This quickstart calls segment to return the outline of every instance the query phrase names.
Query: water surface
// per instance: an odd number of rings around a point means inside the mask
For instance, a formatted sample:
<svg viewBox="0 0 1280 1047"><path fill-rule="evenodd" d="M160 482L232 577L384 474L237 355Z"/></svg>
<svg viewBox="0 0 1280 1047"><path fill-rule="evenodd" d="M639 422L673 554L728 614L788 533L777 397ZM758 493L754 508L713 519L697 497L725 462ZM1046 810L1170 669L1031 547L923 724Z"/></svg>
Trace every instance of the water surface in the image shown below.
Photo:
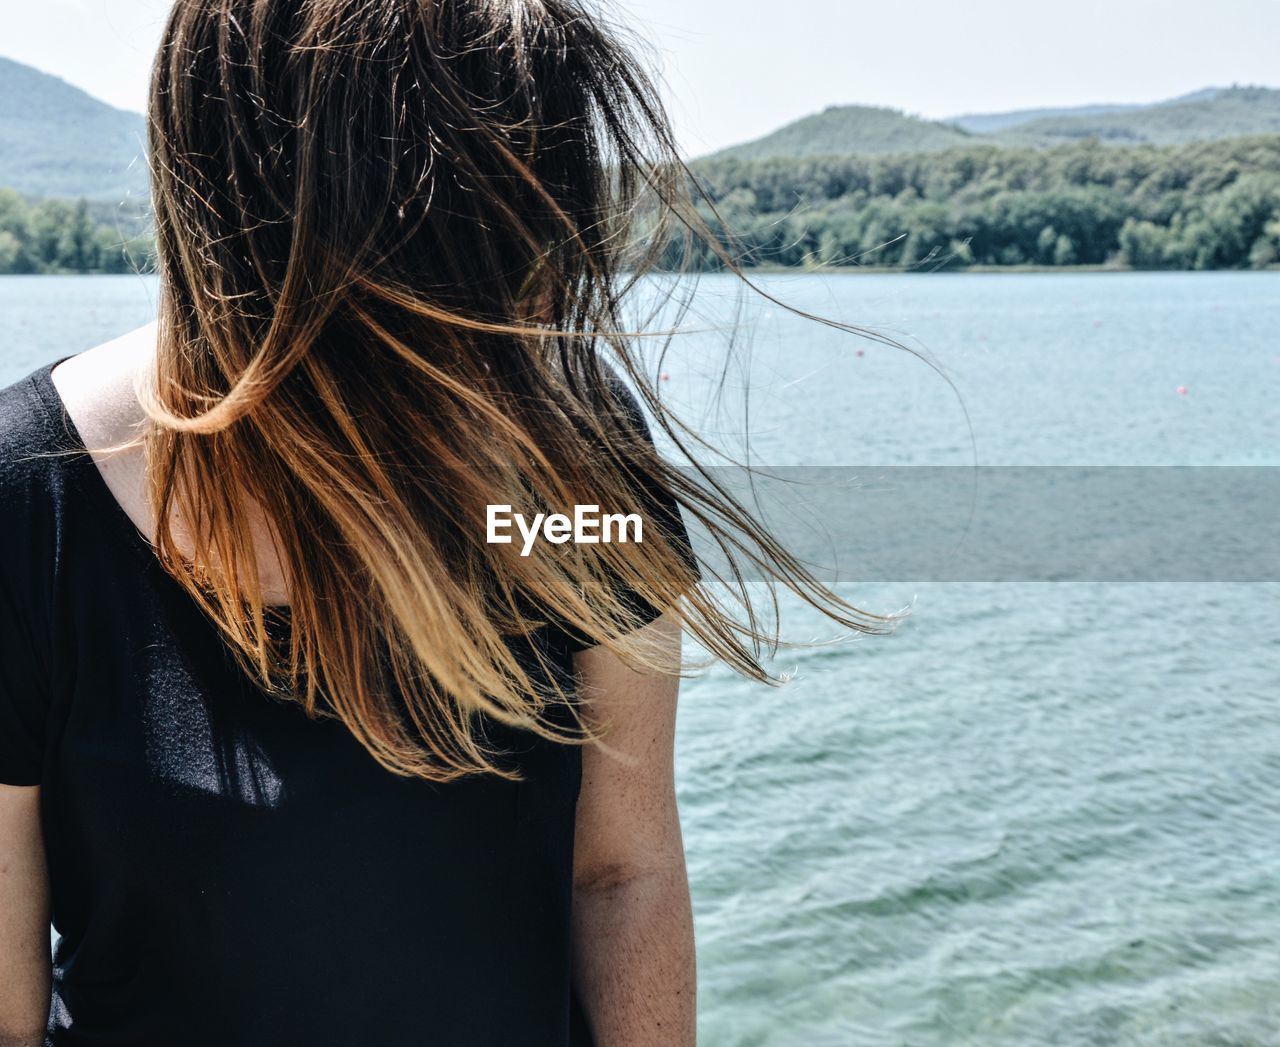
<svg viewBox="0 0 1280 1047"><path fill-rule="evenodd" d="M898 633L787 652L774 666L797 674L784 688L763 690L714 667L685 687L679 729L678 776L699 942L702 1043L730 1047L987 1044L1263 1045L1280 1043L1280 592L1277 584L1003 584L883 584L849 590L869 610L913 607ZM765 276L761 284L795 305L895 332L932 356L956 388L907 352L846 337L766 306L746 311L750 361L729 371L718 403L724 336L713 331L679 337L663 362L665 395L732 445L741 445L742 387L748 386L755 460L772 465L1276 465L1280 449L1280 273ZM151 319L155 284L134 277L0 279L0 380L11 381L47 360L77 351ZM704 277L692 319L706 326L725 321L732 283ZM810 610L785 605L786 634L795 639L827 638L835 631Z"/></svg>

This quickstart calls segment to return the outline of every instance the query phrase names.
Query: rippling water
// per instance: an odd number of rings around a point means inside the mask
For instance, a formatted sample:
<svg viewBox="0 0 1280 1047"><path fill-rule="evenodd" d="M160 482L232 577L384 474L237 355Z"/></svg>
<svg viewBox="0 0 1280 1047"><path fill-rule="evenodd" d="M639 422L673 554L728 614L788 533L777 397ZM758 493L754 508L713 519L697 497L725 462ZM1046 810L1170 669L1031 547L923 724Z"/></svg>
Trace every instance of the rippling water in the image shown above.
<svg viewBox="0 0 1280 1047"><path fill-rule="evenodd" d="M896 634L788 651L775 664L796 677L780 689L759 689L714 666L684 688L677 765L698 931L702 1042L712 1045L1280 1044L1280 584L879 584L845 592L869 610L913 609ZM732 446L741 429L744 376L749 377L752 444L758 461L773 465L1007 464L1280 465L1280 274L1029 274L968 276L766 277L766 287L788 301L844 320L888 327L932 355L960 395L917 359L756 305L742 317L751 341L749 365L729 371L718 407L713 405L724 338L710 331L679 337L662 365L668 397ZM0 378L7 382L42 362L86 347L150 318L154 285L131 278L0 279ZM692 320L706 327L725 321L731 282L705 278ZM816 640L834 633L813 611L784 604L785 635Z"/></svg>

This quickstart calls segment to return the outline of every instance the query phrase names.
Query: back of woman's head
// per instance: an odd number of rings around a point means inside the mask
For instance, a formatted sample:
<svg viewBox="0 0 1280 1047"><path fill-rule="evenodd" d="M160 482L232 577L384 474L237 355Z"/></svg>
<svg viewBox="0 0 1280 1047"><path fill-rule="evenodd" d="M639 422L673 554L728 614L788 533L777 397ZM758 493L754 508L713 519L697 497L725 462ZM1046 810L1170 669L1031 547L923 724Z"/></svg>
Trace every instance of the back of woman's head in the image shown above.
<svg viewBox="0 0 1280 1047"><path fill-rule="evenodd" d="M304 355L328 318L359 322L360 310L395 316L401 294L478 322L511 323L537 302L540 319L553 325L580 324L610 271L617 215L610 212L635 187L606 185L608 166L629 177L644 160L642 149L667 135L650 85L623 49L573 0L178 0L156 66L151 105L155 198L166 281L200 312L254 330L256 352L272 329L293 347L278 369Z"/></svg>
<svg viewBox="0 0 1280 1047"><path fill-rule="evenodd" d="M792 562L707 476L673 470L653 450L611 371L642 378L620 315L625 294L663 248L668 223L693 221L684 176L656 90L633 55L580 0L178 0L168 24L154 72L150 109L153 192L162 291L160 337L145 446L161 559L205 609L261 686L342 720L387 768L436 780L497 768L474 724L477 712L566 740L546 711L555 700L509 642L552 619L642 665L656 660L633 635L637 601L677 614L704 645L740 670L763 679L755 618L736 624L692 573L671 528L648 515L643 544L540 547L533 556L486 540L487 506L504 503L529 514L587 503L626 513L644 507L639 491L665 490L723 543L857 628L868 627ZM269 523L291 595L289 637L272 635L247 518L259 509ZM183 519L195 553L181 556L170 520ZM676 438L676 424L639 384L661 427ZM643 208L644 236L630 219Z"/></svg>

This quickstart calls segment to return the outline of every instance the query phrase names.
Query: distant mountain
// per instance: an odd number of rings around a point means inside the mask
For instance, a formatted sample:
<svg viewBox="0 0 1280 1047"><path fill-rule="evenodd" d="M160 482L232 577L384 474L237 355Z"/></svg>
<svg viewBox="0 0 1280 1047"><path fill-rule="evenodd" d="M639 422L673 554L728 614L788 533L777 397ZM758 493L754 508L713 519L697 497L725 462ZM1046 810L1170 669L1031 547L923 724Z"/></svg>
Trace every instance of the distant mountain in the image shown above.
<svg viewBox="0 0 1280 1047"><path fill-rule="evenodd" d="M1157 105L1173 105L1185 103L1210 100L1217 97L1229 89L1218 87L1209 87L1157 103Z"/></svg>
<svg viewBox="0 0 1280 1047"><path fill-rule="evenodd" d="M707 159L757 159L843 155L933 153L967 145L1026 146L1046 147L1090 138L1113 144L1173 144L1261 134L1280 134L1280 89L1235 86L1228 88L1211 87L1153 105L1098 105L962 115L947 121L930 121L889 108L850 105L834 106L791 123L759 139L719 151ZM116 205L118 213L140 214L146 202L148 179L145 164L145 120L141 114L115 109L60 79L14 61L0 57L0 185L34 197L86 197L101 206Z"/></svg>
<svg viewBox="0 0 1280 1047"><path fill-rule="evenodd" d="M832 106L821 112L798 120L760 139L714 153L714 159L733 158L747 160L839 154L914 153L939 151L971 143L973 138L967 131L949 124L924 120L892 109L860 106Z"/></svg>
<svg viewBox="0 0 1280 1047"><path fill-rule="evenodd" d="M1280 90L1263 87L1237 87L1207 91L1150 106L1090 115L1054 116L1033 120L1001 132L998 137L1012 144L1029 145L1050 145L1093 137L1108 143L1141 144L1176 144L1248 135L1280 133Z"/></svg>
<svg viewBox="0 0 1280 1047"><path fill-rule="evenodd" d="M839 105L789 124L757 140L722 150L706 159L736 158L745 160L823 155L862 155L936 152L962 145L1049 146L1090 138L1113 144L1173 144L1280 132L1280 89L1235 86L1228 88L1207 88L1163 102L1147 105L1094 105L1066 108L1043 108L991 114L969 114L942 121L928 121L890 109Z"/></svg>
<svg viewBox="0 0 1280 1047"><path fill-rule="evenodd" d="M148 180L145 168L145 121L141 114L115 109L60 79L14 61L0 57L0 185L33 196L83 197L116 203L130 197L133 201L146 195Z"/></svg>
<svg viewBox="0 0 1280 1047"><path fill-rule="evenodd" d="M949 123L975 134L993 134L1040 120L1070 118L1086 118L1095 116L1148 109L1156 105L1174 105L1183 103L1209 100L1223 93L1223 88L1210 87L1162 102L1149 104L1099 104L1057 108L1037 108L989 114L969 114L948 118L944 122Z"/></svg>
<svg viewBox="0 0 1280 1047"><path fill-rule="evenodd" d="M1039 120L1095 116L1107 113L1136 110L1144 107L1137 105L1122 105L1100 104L1061 108L1044 108L1020 110L990 114L969 114L948 118L945 122L977 135L989 135Z"/></svg>

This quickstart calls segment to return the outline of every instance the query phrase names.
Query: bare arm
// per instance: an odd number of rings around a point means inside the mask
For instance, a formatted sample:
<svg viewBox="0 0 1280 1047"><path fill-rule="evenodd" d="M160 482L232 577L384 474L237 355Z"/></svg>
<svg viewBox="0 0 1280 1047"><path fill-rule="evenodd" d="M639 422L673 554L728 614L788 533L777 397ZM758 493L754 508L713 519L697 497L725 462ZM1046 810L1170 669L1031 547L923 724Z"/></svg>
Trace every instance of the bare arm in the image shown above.
<svg viewBox="0 0 1280 1047"><path fill-rule="evenodd" d="M696 1034L696 970L692 914L675 790L673 758L678 677L645 675L631 671L614 655L596 648L577 655L576 663L583 695L590 698L592 715L613 722L603 741L631 759L626 763L589 745L583 749L583 779L576 824L573 925L575 982L598 1047L693 1047ZM680 630L665 618L645 627L679 650Z"/></svg>
<svg viewBox="0 0 1280 1047"><path fill-rule="evenodd" d="M39 817L39 788L0 785L0 1047L41 1047L44 1040L50 997L51 970L48 889L45 855Z"/></svg>

